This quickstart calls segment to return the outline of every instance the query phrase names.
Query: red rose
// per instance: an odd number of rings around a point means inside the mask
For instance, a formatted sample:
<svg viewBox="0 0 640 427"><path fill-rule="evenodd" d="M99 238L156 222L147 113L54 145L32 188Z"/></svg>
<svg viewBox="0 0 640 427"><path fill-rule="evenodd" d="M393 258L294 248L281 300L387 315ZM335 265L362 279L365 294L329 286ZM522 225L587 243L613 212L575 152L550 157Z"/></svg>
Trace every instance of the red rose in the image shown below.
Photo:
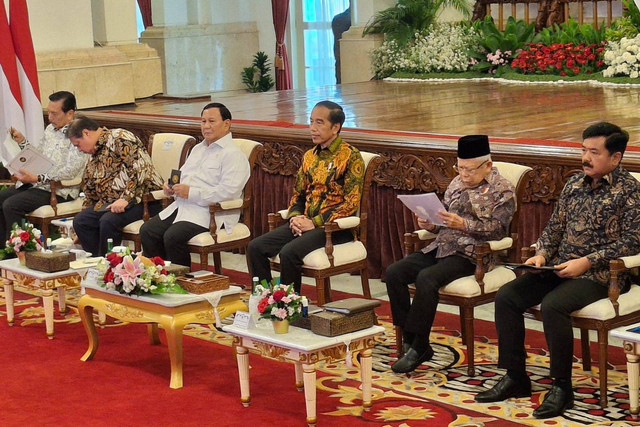
<svg viewBox="0 0 640 427"><path fill-rule="evenodd" d="M114 278L114 272L111 270L113 269L108 269L105 274L103 278L103 280L105 283L110 282L112 282Z"/></svg>
<svg viewBox="0 0 640 427"><path fill-rule="evenodd" d="M122 257L115 253L111 253L107 254L106 258L109 262L111 267L115 267L116 266L122 262Z"/></svg>
<svg viewBox="0 0 640 427"><path fill-rule="evenodd" d="M165 264L164 260L160 257L158 256L156 256L152 258L152 262L153 261L155 265L159 265L164 266Z"/></svg>
<svg viewBox="0 0 640 427"><path fill-rule="evenodd" d="M29 240L30 236L28 232L26 231L22 231L19 235L21 240L24 242L27 242Z"/></svg>
<svg viewBox="0 0 640 427"><path fill-rule="evenodd" d="M264 313L265 310L268 305L268 298L263 298L258 304L258 309L259 313Z"/></svg>
<svg viewBox="0 0 640 427"><path fill-rule="evenodd" d="M283 290L277 290L273 295L273 299L277 302L279 302L286 296L286 292Z"/></svg>
<svg viewBox="0 0 640 427"><path fill-rule="evenodd" d="M168 275L168 271L164 269L162 269L160 273L163 275Z"/></svg>

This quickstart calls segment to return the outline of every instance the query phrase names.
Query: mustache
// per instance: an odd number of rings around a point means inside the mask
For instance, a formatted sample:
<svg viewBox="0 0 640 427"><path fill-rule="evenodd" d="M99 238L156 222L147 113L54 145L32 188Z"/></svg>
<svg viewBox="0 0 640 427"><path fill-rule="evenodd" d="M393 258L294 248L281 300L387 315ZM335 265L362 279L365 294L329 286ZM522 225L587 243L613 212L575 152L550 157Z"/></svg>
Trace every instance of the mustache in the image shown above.
<svg viewBox="0 0 640 427"><path fill-rule="evenodd" d="M591 163L587 162L582 162L582 166L585 167L591 167L592 169L593 165Z"/></svg>

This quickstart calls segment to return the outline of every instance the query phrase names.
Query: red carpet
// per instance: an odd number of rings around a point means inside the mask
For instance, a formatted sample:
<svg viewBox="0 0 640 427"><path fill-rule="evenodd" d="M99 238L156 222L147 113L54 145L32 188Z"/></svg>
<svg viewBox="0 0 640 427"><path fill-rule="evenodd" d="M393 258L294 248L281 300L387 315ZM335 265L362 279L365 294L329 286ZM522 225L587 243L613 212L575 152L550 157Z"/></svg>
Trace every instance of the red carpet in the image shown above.
<svg viewBox="0 0 640 427"><path fill-rule="evenodd" d="M185 333L202 339L184 337L184 388L176 390L169 389L169 358L166 345L149 345L144 325L113 325L99 330L100 346L92 362L80 362L87 347L87 339L73 306L67 317L56 316L56 333L54 341L45 338L42 310L34 297L19 292L16 298L25 301L16 307L16 325L10 328L0 310L0 335L4 344L0 357L0 372L5 390L1 414L2 425L121 425L125 426L178 425L269 425L294 426L305 425L304 395L295 389L293 366L251 355L251 405L245 409L241 404L236 364L228 336L209 326L196 326ZM533 331L528 334L532 357L530 374L538 391L531 399L521 399L501 405L478 405L471 396L495 376L495 332L492 322L477 322L476 349L480 374L474 378L466 378L465 351L459 347L459 320L456 316L439 312L433 336L436 357L410 377L390 374L389 366L396 358L389 329L374 350L373 406L369 412L362 412L357 370L340 363L318 365L317 409L319 426L353 425L410 426L485 425L489 426L540 425L530 417L531 410L537 403L547 370L543 334ZM587 425L597 422L602 425L617 421L629 421L627 389L621 389L621 373L611 370L612 405L605 412L589 401L597 387L592 373L584 375L574 369L577 398L582 399L568 418L550 421L546 425ZM611 363L625 365L621 349L611 348ZM227 270L232 282L248 284L248 276ZM383 324L388 327L389 311L386 303L377 311ZM305 286L305 293L313 298L313 287ZM335 299L347 296L336 291Z"/></svg>

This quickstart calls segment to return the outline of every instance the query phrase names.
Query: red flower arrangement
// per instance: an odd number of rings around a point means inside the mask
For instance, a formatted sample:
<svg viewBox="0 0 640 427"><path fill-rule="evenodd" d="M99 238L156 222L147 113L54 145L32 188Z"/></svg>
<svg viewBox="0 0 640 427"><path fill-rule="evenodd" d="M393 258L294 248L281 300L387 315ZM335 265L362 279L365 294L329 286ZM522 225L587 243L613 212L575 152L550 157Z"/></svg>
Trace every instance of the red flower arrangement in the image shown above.
<svg viewBox="0 0 640 427"><path fill-rule="evenodd" d="M605 47L605 41L600 44L580 44L568 43L564 44L556 43L549 46L541 44L527 44L517 55L511 64L512 68L525 74L554 74L564 76L574 76L580 74L591 74L605 68L603 58Z"/></svg>
<svg viewBox="0 0 640 427"><path fill-rule="evenodd" d="M264 280L255 287L255 293L261 297L261 299L256 307L261 317L273 320L286 320L284 319L294 320L302 315L302 299L293 289L293 285L286 286L278 283L280 279L276 279L273 283L268 283Z"/></svg>

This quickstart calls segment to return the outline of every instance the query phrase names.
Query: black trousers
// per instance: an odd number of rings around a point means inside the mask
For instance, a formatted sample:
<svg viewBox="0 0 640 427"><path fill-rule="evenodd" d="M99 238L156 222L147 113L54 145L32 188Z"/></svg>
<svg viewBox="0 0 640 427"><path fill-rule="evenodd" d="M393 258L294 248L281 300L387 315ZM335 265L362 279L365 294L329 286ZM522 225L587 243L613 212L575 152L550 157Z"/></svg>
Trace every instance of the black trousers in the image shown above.
<svg viewBox="0 0 640 427"><path fill-rule="evenodd" d="M203 227L199 225L185 221L181 221L173 223L178 213L177 208L175 212L164 220L160 219L157 215L152 218L141 226L140 235L144 255L148 257L158 256L173 263L189 267L191 266L191 261L190 254L187 242L196 235L204 232L208 232L208 228Z"/></svg>
<svg viewBox="0 0 640 427"><path fill-rule="evenodd" d="M437 249L425 254L420 251L413 253L389 266L386 271L386 285L391 307L394 325L402 327L407 334L422 336L428 339L436 313L439 297L438 290L455 279L473 274L476 266L468 259L461 256L454 255L442 258L435 258ZM408 287L410 283L415 283L416 293L411 303Z"/></svg>
<svg viewBox="0 0 640 427"><path fill-rule="evenodd" d="M301 270L304 257L311 252L325 246L325 231L321 227L308 231L297 237L292 233L287 222L281 226L252 240L248 245L247 256L253 277L270 281L272 277L268 258L279 254L280 258L281 273L280 282L288 285L293 283L296 292L300 293L301 287ZM337 244L346 243L353 240L352 230L342 230L332 234L332 243Z"/></svg>
<svg viewBox="0 0 640 427"><path fill-rule="evenodd" d="M113 213L109 211L95 211L93 206L89 206L75 216L73 220L73 227L79 239L83 249L88 252L91 252L93 256L103 256L107 251L107 239L112 237L114 245L120 245L122 240L122 229L127 225L135 221L142 219L143 213L143 204L139 203L131 206L121 213ZM160 202L149 203L149 211L152 216L157 214L162 208Z"/></svg>
<svg viewBox="0 0 640 427"><path fill-rule="evenodd" d="M527 273L506 284L498 291L495 301L495 321L499 343L499 360L498 367L525 373L526 354L524 345L525 337L524 310L541 303L544 332L550 354L550 376L554 378L571 378L573 355L573 332L570 315L573 311L578 310L608 295L608 287L588 279L564 279L551 272L544 272L539 274Z"/></svg>
<svg viewBox="0 0 640 427"><path fill-rule="evenodd" d="M7 240L10 234L13 223L21 224L25 215L42 206L50 204L51 192L39 189L31 188L31 185L24 185L18 188L10 187L0 191L0 237L2 240L0 243L0 248L4 248ZM63 202L67 199L56 195L58 202Z"/></svg>

